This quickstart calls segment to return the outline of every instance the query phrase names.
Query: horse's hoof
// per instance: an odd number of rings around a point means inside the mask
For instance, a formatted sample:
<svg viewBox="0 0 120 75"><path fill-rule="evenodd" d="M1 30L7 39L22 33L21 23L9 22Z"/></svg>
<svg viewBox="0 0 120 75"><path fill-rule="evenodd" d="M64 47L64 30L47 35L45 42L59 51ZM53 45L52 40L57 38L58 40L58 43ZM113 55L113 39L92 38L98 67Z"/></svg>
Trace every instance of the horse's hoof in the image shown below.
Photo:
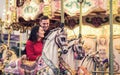
<svg viewBox="0 0 120 75"><path fill-rule="evenodd" d="M67 54L68 50L63 50L63 54Z"/></svg>

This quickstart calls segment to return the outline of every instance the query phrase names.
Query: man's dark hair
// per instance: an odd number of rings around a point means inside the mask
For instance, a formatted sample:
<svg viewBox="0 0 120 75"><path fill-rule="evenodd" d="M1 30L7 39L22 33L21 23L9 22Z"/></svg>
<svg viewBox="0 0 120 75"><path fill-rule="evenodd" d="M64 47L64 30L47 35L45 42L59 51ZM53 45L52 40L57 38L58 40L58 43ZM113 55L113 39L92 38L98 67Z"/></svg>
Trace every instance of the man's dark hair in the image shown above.
<svg viewBox="0 0 120 75"><path fill-rule="evenodd" d="M49 19L49 17L47 16L42 16L41 18L40 16L40 21Z"/></svg>
<svg viewBox="0 0 120 75"><path fill-rule="evenodd" d="M36 42L37 40L37 33L39 30L40 26L34 26L31 30L31 32L28 40L33 41L31 42Z"/></svg>

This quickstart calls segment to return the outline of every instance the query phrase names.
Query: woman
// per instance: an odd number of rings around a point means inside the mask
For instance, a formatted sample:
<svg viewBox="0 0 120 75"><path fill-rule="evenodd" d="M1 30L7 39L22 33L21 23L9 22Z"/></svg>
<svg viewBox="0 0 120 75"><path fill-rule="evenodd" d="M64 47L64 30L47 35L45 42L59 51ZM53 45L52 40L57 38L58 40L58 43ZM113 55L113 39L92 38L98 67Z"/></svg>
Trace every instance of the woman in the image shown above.
<svg viewBox="0 0 120 75"><path fill-rule="evenodd" d="M36 26L32 28L29 38L27 41L26 46L26 52L28 60L33 61L35 61L40 55L41 57L42 52L43 44L42 40L44 36L44 31L42 27L40 26Z"/></svg>

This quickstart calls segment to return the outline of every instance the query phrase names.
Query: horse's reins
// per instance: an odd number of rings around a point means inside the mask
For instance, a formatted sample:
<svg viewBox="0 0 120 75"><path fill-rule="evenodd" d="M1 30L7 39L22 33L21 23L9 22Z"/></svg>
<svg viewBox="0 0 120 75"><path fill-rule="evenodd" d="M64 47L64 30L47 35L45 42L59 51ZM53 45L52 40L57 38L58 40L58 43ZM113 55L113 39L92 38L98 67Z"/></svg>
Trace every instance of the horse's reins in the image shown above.
<svg viewBox="0 0 120 75"><path fill-rule="evenodd" d="M47 36L45 36L44 40L50 40L48 38L52 33L53 32L59 29L57 27L56 29L50 30Z"/></svg>
<svg viewBox="0 0 120 75"><path fill-rule="evenodd" d="M58 74L59 72L58 68L54 65L52 61L47 58L44 52L43 51L43 56L42 57L46 64L52 69L55 74Z"/></svg>
<svg viewBox="0 0 120 75"><path fill-rule="evenodd" d="M81 64L81 67L83 63L88 56L89 58L87 59L92 58L88 55L91 53L88 53L84 58ZM97 54L99 52L94 53Z"/></svg>

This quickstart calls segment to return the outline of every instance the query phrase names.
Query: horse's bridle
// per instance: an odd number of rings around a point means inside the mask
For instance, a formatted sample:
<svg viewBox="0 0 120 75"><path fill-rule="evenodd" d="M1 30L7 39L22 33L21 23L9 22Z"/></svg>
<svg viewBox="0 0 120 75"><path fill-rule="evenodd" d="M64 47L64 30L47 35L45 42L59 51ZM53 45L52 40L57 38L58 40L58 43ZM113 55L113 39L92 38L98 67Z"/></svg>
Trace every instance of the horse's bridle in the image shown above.
<svg viewBox="0 0 120 75"><path fill-rule="evenodd" d="M66 36L67 38L67 34L63 33L65 32L60 32L62 33L56 35L55 37L55 41L58 46L62 51L63 54L66 54L68 52L66 48L63 48L68 46ZM64 37L60 37L60 35L62 36ZM59 39L60 38L62 39Z"/></svg>

